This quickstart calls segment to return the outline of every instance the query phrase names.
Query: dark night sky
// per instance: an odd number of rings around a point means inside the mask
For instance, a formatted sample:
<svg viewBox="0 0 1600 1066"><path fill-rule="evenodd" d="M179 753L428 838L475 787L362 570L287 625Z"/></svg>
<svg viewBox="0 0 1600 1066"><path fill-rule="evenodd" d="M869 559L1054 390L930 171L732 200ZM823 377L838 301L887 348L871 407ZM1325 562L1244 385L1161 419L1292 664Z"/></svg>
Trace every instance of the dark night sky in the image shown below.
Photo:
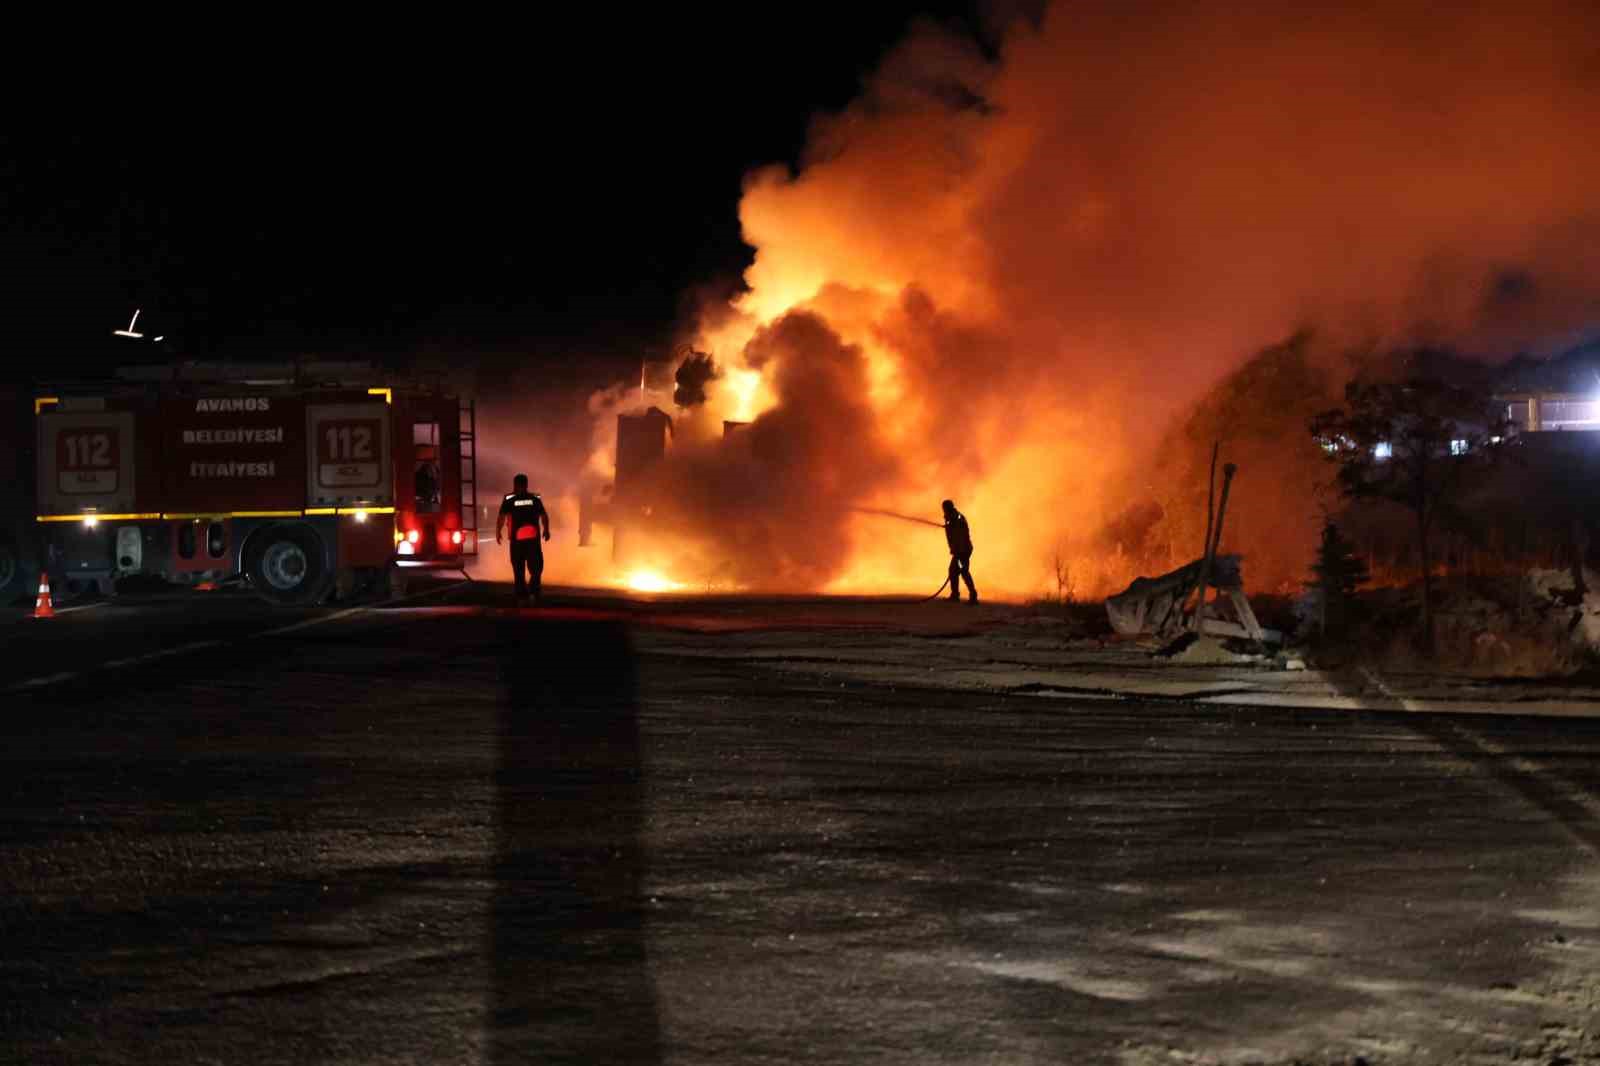
<svg viewBox="0 0 1600 1066"><path fill-rule="evenodd" d="M754 164L795 159L812 113L841 107L918 13L967 22L969 4L877 4L796 9L792 23L730 21L718 15L678 15L646 25L619 9L537 23L509 36L487 26L395 49L353 43L232 66L226 56L204 69L167 69L149 94L137 77L74 119L0 137L3 303L13 375L45 360L55 373L128 360L133 343L109 337L138 305L141 329L169 336L167 356L249 358L311 354L396 358L421 351L474 357L489 367L534 359L599 377L636 363L641 349L666 343L693 287L735 279L749 261L735 215L742 177Z"/></svg>

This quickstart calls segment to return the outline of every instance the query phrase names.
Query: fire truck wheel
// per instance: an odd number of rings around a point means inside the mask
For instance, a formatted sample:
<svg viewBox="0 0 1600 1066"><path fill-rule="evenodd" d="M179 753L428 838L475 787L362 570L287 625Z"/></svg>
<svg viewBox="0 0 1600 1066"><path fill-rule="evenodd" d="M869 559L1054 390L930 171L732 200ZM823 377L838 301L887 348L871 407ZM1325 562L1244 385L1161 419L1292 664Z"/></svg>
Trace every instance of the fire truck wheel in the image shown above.
<svg viewBox="0 0 1600 1066"><path fill-rule="evenodd" d="M315 531L307 526L295 524L268 527L252 535L247 548L246 571L253 589L261 596L280 604L304 605L318 602L325 593L328 579L321 540Z"/></svg>
<svg viewBox="0 0 1600 1066"><path fill-rule="evenodd" d="M24 569L17 546L7 537L0 536L0 605L6 604L30 591L25 588Z"/></svg>

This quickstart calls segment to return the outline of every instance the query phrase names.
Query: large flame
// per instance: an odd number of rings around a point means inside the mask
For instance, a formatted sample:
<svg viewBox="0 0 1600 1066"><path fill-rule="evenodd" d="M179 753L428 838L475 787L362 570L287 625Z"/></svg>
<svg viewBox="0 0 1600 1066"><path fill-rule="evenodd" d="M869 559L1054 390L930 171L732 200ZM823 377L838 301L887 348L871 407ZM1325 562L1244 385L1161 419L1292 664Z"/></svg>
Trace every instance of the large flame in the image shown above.
<svg viewBox="0 0 1600 1066"><path fill-rule="evenodd" d="M654 403L677 418L654 520L629 536L650 567L610 575L630 587L667 585L925 593L943 577L947 553L940 532L853 508L939 518L939 500L952 497L972 521L979 588L998 596L1101 595L1142 568L1181 563L1198 551L1189 483L1148 461L1158 445L1204 464L1212 439L1185 439L1174 422L1229 370L1309 324L1320 340L1295 358L1332 366L1354 340L1372 346L1422 340L1503 352L1600 320L1600 224L1592 189L1600 164L1597 11L1590 3L1360 6L1309 19L1295 5L1053 5L1039 23L1014 22L993 51L925 25L888 59L855 106L818 120L801 169L767 168L749 176L739 215L755 256L742 297L706 317L692 340L722 367L703 408L674 410L668 394L623 386L595 403L602 443L592 467L609 470L614 413ZM1302 474L1263 458L1239 475L1228 536L1271 562L1266 584L1299 577L1318 503L1296 490ZM1283 449L1251 428L1262 402L1219 408L1213 423L1227 451L1270 457ZM1125 516L1144 500L1162 530L1164 543ZM721 441L723 421L752 423L738 444ZM1306 379L1336 395L1338 370Z"/></svg>
<svg viewBox="0 0 1600 1066"><path fill-rule="evenodd" d="M627 572L624 578L625 587L633 591L648 593L659 593L679 590L684 587L681 583L675 582L659 572L645 569L638 569Z"/></svg>

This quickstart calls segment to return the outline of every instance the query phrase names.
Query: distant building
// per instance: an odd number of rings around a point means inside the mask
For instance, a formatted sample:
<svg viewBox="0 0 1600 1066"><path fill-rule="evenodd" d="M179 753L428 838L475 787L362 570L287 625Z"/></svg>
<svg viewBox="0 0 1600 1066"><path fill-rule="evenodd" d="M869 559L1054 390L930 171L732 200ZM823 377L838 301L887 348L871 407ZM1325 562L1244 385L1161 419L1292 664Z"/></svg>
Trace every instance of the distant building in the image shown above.
<svg viewBox="0 0 1600 1066"><path fill-rule="evenodd" d="M1554 359L1544 360L1517 359L1502 368L1494 382L1494 395L1506 403L1506 415L1520 433L1539 433L1600 430L1600 341L1582 346Z"/></svg>
<svg viewBox="0 0 1600 1066"><path fill-rule="evenodd" d="M1549 392L1498 394L1506 403L1508 418L1520 433L1532 433L1577 430L1600 430L1600 385L1588 396L1570 393Z"/></svg>

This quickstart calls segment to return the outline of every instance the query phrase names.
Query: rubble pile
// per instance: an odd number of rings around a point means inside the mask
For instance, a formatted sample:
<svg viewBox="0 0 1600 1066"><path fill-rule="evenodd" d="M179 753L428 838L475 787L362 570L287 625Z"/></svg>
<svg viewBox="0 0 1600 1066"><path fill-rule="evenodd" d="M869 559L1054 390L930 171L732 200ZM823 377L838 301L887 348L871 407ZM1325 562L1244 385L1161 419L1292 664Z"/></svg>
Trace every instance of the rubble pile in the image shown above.
<svg viewBox="0 0 1600 1066"><path fill-rule="evenodd" d="M1156 655L1172 663L1187 665L1233 665L1266 663L1270 658L1258 651L1259 646L1248 640L1235 638L1224 638L1209 634L1186 633L1162 648Z"/></svg>
<svg viewBox="0 0 1600 1066"><path fill-rule="evenodd" d="M1477 677L1559 677L1600 669L1600 574L1585 568L1581 587L1570 569L1538 569L1505 576L1455 575L1434 579L1435 639L1431 655L1423 646L1420 584L1363 590L1350 605L1347 623L1323 633L1318 630L1319 609L1313 589L1294 603L1299 638L1309 641L1313 659L1320 669L1358 664L1391 671L1445 672Z"/></svg>
<svg viewBox="0 0 1600 1066"><path fill-rule="evenodd" d="M1593 654L1600 654L1600 574L1585 567L1582 572L1583 589L1579 590L1577 578L1571 569L1538 569L1529 571L1525 576L1524 583L1533 609L1547 615L1556 628L1565 632L1567 641L1577 645Z"/></svg>
<svg viewBox="0 0 1600 1066"><path fill-rule="evenodd" d="M1420 614L1420 588L1377 590L1370 594L1368 618L1356 639L1374 663L1392 668L1442 668L1479 676L1529 677L1569 675L1600 663L1600 574L1584 571L1585 592L1580 593L1571 570L1532 570L1518 577L1445 579L1436 585L1436 655L1431 663L1414 656L1415 641L1400 638L1415 634Z"/></svg>

